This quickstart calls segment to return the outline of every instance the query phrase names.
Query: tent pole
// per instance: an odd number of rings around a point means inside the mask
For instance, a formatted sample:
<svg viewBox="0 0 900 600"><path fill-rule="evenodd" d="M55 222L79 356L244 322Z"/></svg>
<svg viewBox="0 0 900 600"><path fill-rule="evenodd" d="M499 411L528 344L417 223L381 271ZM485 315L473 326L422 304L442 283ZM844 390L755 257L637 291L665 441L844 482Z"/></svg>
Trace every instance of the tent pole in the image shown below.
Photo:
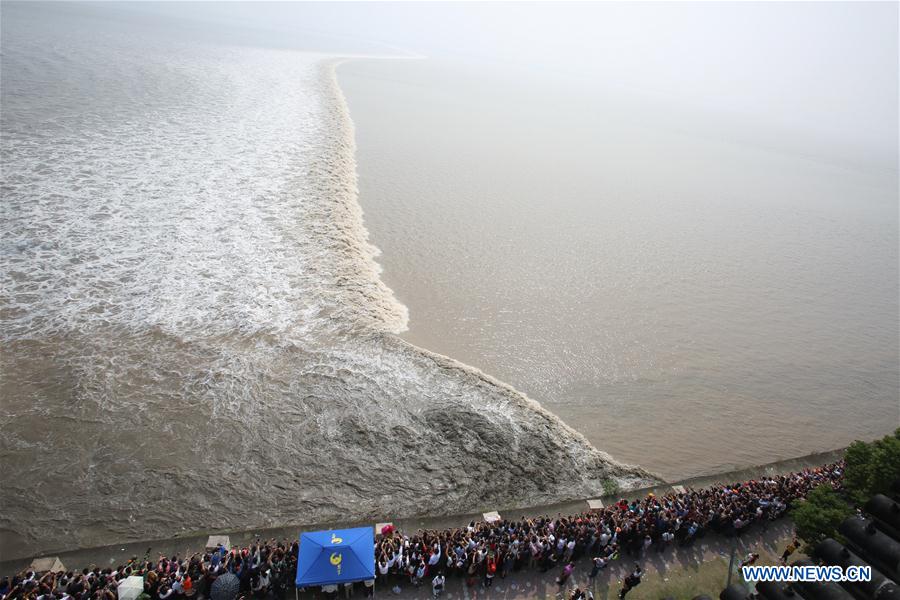
<svg viewBox="0 0 900 600"><path fill-rule="evenodd" d="M295 600L298 600L298 589L295 584Z"/></svg>

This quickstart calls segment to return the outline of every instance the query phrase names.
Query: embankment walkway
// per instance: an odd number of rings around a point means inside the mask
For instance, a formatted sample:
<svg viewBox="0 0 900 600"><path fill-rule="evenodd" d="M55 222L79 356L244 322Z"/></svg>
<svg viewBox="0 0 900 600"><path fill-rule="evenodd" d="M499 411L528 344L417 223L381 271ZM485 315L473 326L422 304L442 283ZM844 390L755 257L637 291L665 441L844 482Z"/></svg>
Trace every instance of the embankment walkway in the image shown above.
<svg viewBox="0 0 900 600"><path fill-rule="evenodd" d="M50 548L40 556L58 556L68 569L80 569L86 566L116 567L134 556L141 558L149 552L151 560L163 555L188 556L203 549L208 536L214 534L229 534L232 545L249 546L256 538L267 539L296 538L298 532L343 527L371 525L375 523L344 523L303 524L267 529L236 531L197 531L174 538L124 543L92 548L68 550ZM674 483L621 493L603 499L608 505L624 497L629 499L645 497L649 493L666 494L675 486L700 488L722 483L729 483L800 470L837 461L843 456L843 448L774 463L685 480ZM382 521L392 521L401 532L414 532L419 529L443 529L462 526L474 520L482 520L482 511L460 515L392 519L388 514ZM502 516L512 518L562 514L567 515L585 512L588 508L586 499L532 507L481 507L482 510L498 510ZM11 574L26 569L35 555L24 555L11 548L0 547L0 574ZM609 573L614 573L625 561L620 560L610 566ZM551 585L555 576L546 575Z"/></svg>

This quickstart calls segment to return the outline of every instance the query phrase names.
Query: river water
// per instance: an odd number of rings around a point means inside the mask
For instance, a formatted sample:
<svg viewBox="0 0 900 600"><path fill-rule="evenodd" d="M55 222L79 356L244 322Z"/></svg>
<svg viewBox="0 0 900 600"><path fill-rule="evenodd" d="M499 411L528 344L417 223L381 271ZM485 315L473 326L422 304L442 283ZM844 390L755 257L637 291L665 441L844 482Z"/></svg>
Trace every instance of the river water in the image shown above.
<svg viewBox="0 0 900 600"><path fill-rule="evenodd" d="M583 78L569 82L455 60L351 61L338 69L357 132L360 196L373 241L382 251L383 278L410 312L407 340L478 367L525 392L612 455L675 479L712 473L838 447L888 433L900 425L898 337L898 173L889 163L840 159L841 146L804 147L796 138L768 125L696 111L615 90L594 89Z"/></svg>

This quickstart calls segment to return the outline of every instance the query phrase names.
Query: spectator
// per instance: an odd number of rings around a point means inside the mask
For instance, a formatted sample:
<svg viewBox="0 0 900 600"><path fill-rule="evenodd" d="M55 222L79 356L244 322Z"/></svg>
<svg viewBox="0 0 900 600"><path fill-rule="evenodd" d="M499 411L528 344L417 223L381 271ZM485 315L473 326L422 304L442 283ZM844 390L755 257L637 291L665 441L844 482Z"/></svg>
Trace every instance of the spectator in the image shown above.
<svg viewBox="0 0 900 600"><path fill-rule="evenodd" d="M643 572L639 565L636 563L633 571L629 575L624 578L623 587L619 594L620 599L624 598L629 591L641 583Z"/></svg>

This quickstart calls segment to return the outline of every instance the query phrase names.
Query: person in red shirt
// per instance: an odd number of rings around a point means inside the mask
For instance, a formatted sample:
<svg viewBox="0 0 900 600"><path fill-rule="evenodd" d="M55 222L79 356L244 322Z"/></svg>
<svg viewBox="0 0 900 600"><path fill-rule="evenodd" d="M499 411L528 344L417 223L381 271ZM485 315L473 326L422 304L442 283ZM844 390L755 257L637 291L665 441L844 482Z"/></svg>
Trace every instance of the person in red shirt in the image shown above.
<svg viewBox="0 0 900 600"><path fill-rule="evenodd" d="M497 568L497 561L496 554L492 551L490 551L486 560L484 587L491 587Z"/></svg>

